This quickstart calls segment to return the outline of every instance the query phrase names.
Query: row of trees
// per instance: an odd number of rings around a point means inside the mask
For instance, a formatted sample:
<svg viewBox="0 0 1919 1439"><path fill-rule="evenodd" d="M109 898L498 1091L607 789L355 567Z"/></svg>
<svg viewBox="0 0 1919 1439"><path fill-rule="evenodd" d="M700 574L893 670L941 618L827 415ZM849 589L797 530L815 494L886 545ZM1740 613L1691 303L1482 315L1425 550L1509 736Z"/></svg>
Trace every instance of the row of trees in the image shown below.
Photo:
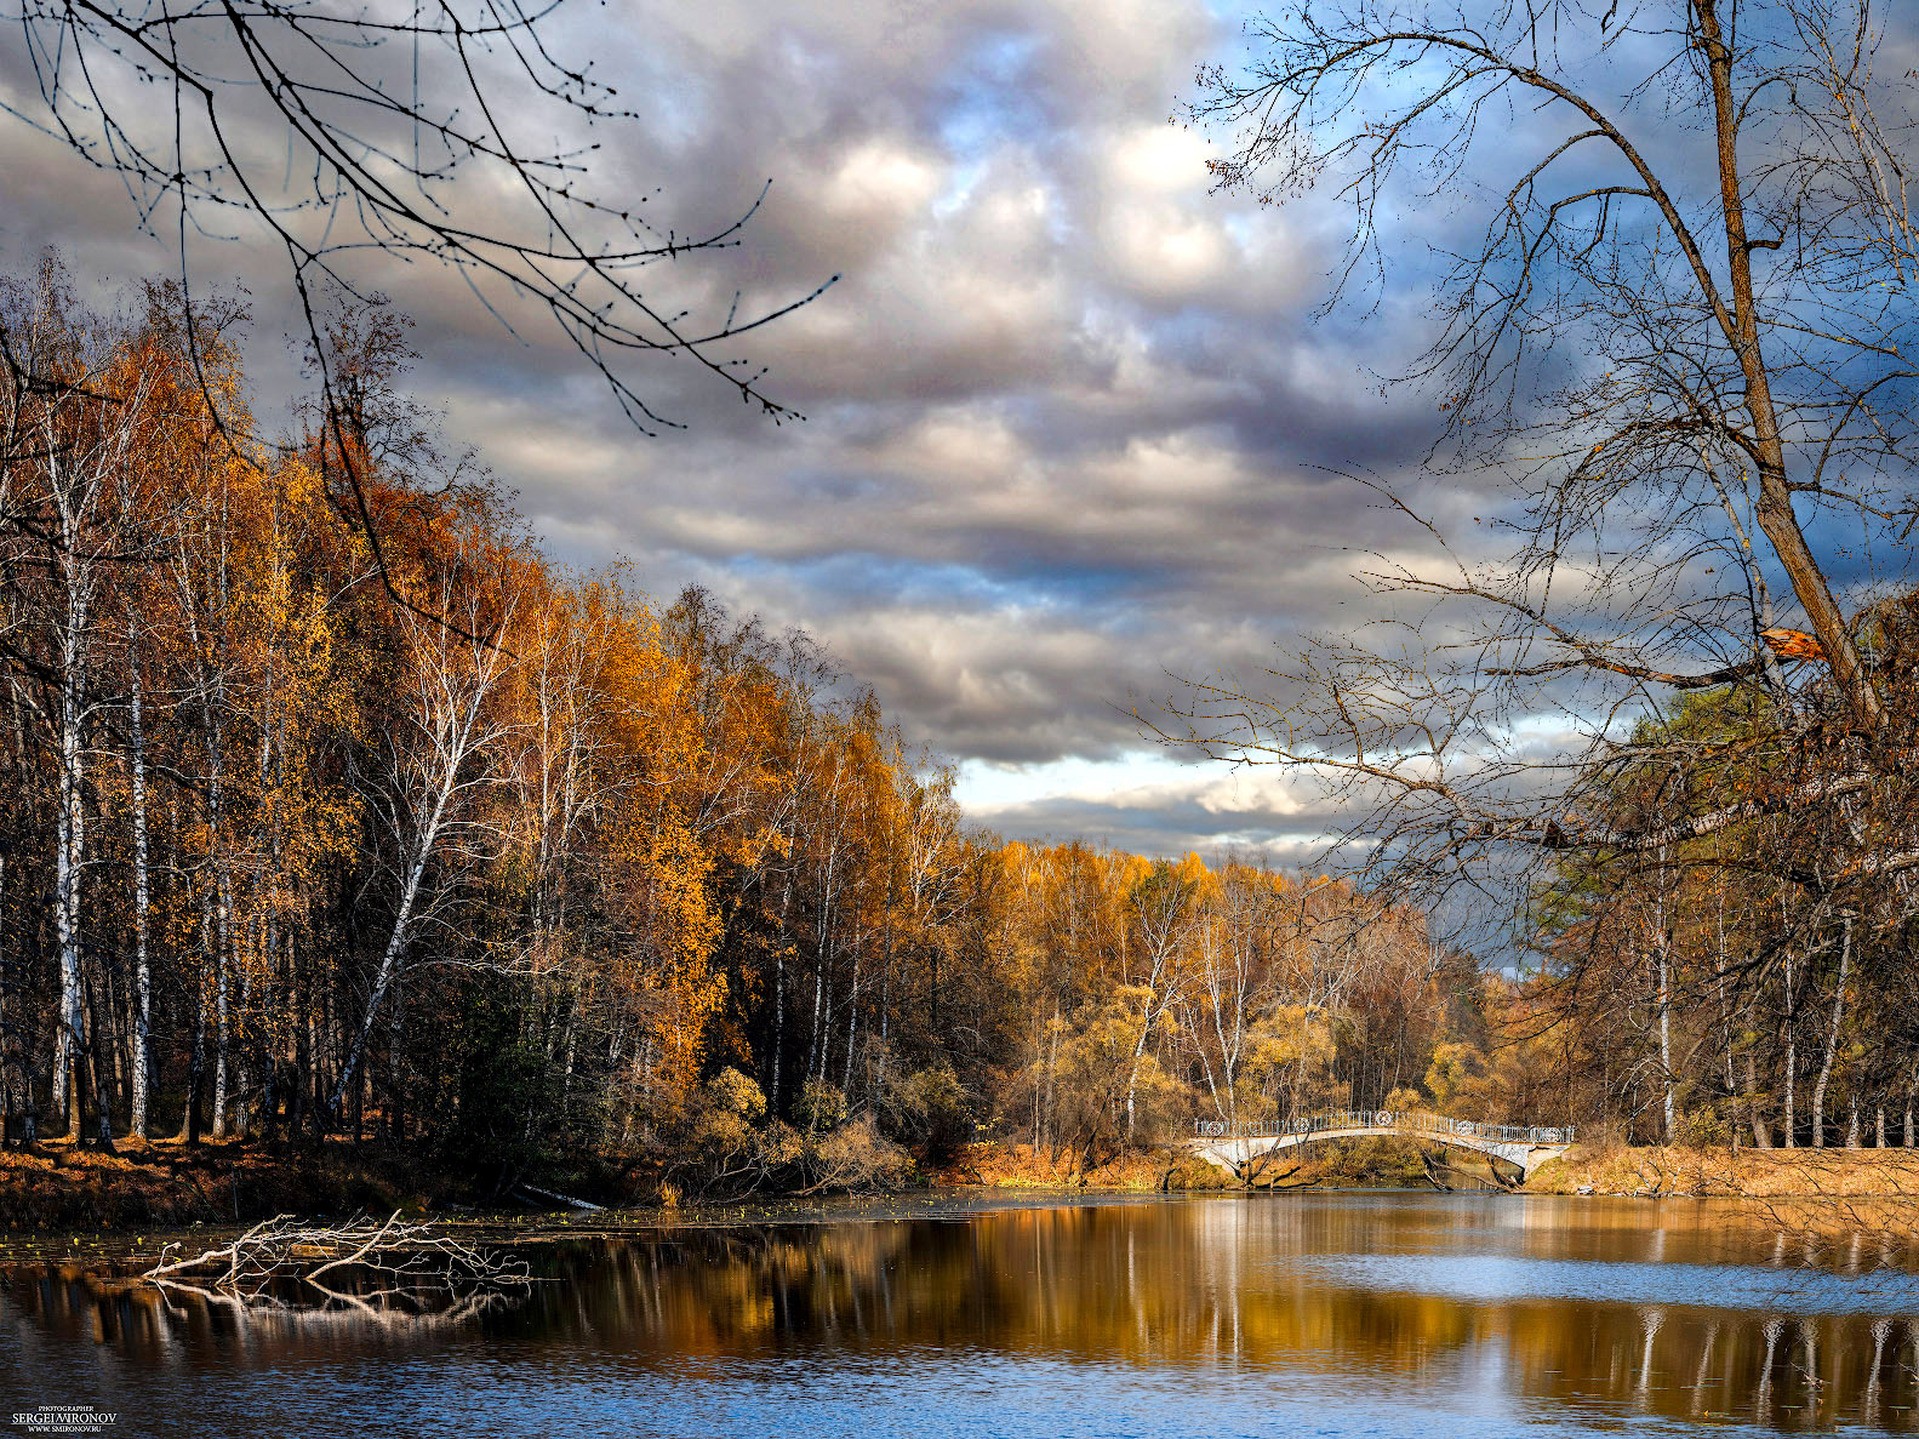
<svg viewBox="0 0 1919 1439"><path fill-rule="evenodd" d="M1094 1156L1160 1133L1196 1112L1239 1121L1293 1117L1329 1107L1433 1101L1417 1091L1449 1047L1479 1049L1488 1037L1488 1003L1501 987L1483 982L1468 957L1431 943L1419 915L1373 903L1339 882L1295 882L1264 868L1232 860L1210 869L1193 856L1176 865L1072 845L1035 851L1013 844L1000 857L1006 886L1002 943L1017 1024L1006 1045L1013 1062L999 1092L1002 1124L1042 1149L1068 1147Z"/></svg>
<svg viewBox="0 0 1919 1439"><path fill-rule="evenodd" d="M1546 1074L1578 1115L1614 1119L1639 1141L1713 1137L1761 1144L1912 1143L1919 1037L1913 1022L1919 819L1910 791L1919 721L1913 552L1919 457L1909 85L1881 63L1908 40L1906 15L1864 0L1667 0L1628 6L1524 0L1466 9L1434 0L1331 0L1256 20L1239 62L1202 69L1189 115L1225 140L1213 170L1222 186L1281 203L1312 189L1349 205L1352 227L1334 262L1334 299L1357 288L1363 315L1428 300L1421 346L1397 378L1441 414L1418 491L1372 474L1363 480L1420 525L1420 555L1379 554L1364 575L1396 623L1303 646L1262 690L1202 684L1176 737L1223 756L1319 777L1346 805L1371 883L1423 901L1471 893L1476 913L1522 916L1512 952L1538 971L1503 998L1512 1020L1478 1081L1508 1095Z"/></svg>
<svg viewBox="0 0 1919 1439"><path fill-rule="evenodd" d="M884 858L899 865L885 945L897 943L922 892L926 858L956 826L945 777L913 761L868 698L834 701L835 674L801 638L775 641L693 593L664 611L635 596L621 573L569 577L545 563L482 473L442 448L393 383L406 365L404 322L380 306L339 309L326 333L328 371L348 398L343 411L274 446L248 434L232 309L189 337L177 293L155 286L123 317L85 314L54 262L3 296L15 376L0 399L0 629L7 665L0 1106L11 1118L100 1135L356 1126L370 1101L396 1134L430 1113L485 1128L528 1117L528 1091L589 1092L617 1133L696 1082L714 1044L744 1050L764 1037L772 1089L831 1074L862 1035L832 1030L828 1016L863 1009L826 989L848 947L854 1000L870 935L850 938L839 911ZM766 954L747 978L721 969L722 950Z"/></svg>
<svg viewBox="0 0 1919 1439"><path fill-rule="evenodd" d="M5 661L5 810L0 815L0 1108L11 1134L212 1138L379 1132L520 1170L582 1151L679 1166L698 1183L827 1182L991 1132L1092 1161L1161 1137L1196 1113L1259 1121L1330 1107L1426 1104L1484 1119L1620 1124L1637 1139L1911 1143L1918 1048L1906 955L1910 827L1902 780L1858 781L1840 694L1806 666L1787 727L1753 688L1708 688L1598 761L1580 783L1585 832L1633 839L1569 847L1533 890L1535 973L1488 973L1386 890L1282 875L1251 861L1152 860L1086 844L1004 844L963 824L949 771L914 749L804 635L774 636L696 590L656 607L621 570L569 575L543 559L494 486L403 397L405 322L381 305L338 307L324 337L348 405L270 446L232 425L247 412L233 307L204 316L190 344L177 294L156 285L120 316L87 314L54 262L5 292L5 330L16 360L0 437L0 655ZM1911 603L1878 605L1862 652L1885 697L1887 745L1904 744ZM1831 744L1806 743L1821 714L1834 716Z"/></svg>
<svg viewBox="0 0 1919 1439"><path fill-rule="evenodd" d="M917 753L803 635L772 636L697 590L655 607L619 571L571 575L544 561L495 488L396 389L407 362L404 322L382 305L338 306L325 331L327 370L345 401L273 445L253 435L232 306L188 324L176 291L154 285L123 315L88 314L53 260L3 295L14 374L0 398L0 639L6 697L0 847L0 1107L11 1133L200 1138L383 1132L522 1167L560 1153L696 1154L724 1169L731 1134L781 1131L774 1151L815 1177L836 1163L822 1137L852 1128L870 1149L900 1138L939 1148L996 1121L1043 1146L1102 1155L1204 1109L1249 1117L1376 1099L1425 1077L1436 1046L1483 1025L1481 988L1467 961L1429 946L1417 916L1245 864L1168 864L1089 847L1004 845L964 828L948 770Z"/></svg>
<svg viewBox="0 0 1919 1439"><path fill-rule="evenodd" d="M1795 698L1808 715L1789 723L1730 686L1693 695L1662 719L1641 723L1630 750L1595 779L1595 812L1618 829L1664 828L1664 843L1581 853L1564 861L1540 892L1541 939L1557 1009L1587 1054L1585 1108L1623 1118L1640 1139L1671 1141L1711 1136L1768 1147L1914 1143L1919 1077L1919 974L1914 970L1913 811L1903 764L1911 745L1913 633L1919 598L1880 603L1859 625L1887 707L1888 773L1860 773L1843 737L1808 742L1802 730L1837 708L1820 672Z"/></svg>

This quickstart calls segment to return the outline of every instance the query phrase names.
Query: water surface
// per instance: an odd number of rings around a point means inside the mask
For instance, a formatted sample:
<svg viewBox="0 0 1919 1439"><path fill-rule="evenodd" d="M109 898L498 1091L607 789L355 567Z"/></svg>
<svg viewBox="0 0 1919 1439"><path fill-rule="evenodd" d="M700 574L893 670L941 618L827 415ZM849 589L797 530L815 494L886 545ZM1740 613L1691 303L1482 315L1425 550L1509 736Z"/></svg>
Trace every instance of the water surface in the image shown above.
<svg viewBox="0 0 1919 1439"><path fill-rule="evenodd" d="M0 1415L44 1404L83 1404L118 1413L117 1433L171 1435L645 1437L976 1435L1010 1436L1310 1435L1467 1436L1722 1432L1913 1432L1919 1278L1878 1268L1870 1240L1812 1260L1730 1204L1506 1196L1294 1194L1014 1205L651 1230L533 1245L526 1254L544 1281L523 1302L458 1327L245 1313L103 1284L83 1263L15 1268L0 1284Z"/></svg>

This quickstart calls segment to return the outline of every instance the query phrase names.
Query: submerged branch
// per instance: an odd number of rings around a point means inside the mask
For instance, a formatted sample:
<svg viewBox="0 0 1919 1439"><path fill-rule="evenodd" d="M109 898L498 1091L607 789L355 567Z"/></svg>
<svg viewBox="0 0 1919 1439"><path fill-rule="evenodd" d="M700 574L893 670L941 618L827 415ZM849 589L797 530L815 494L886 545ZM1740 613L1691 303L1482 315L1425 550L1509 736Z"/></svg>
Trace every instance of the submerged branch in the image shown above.
<svg viewBox="0 0 1919 1439"><path fill-rule="evenodd" d="M167 1292L186 1293L246 1310L353 1314L371 1318L462 1320L526 1292L533 1279L523 1260L487 1253L422 1223L405 1221L398 1210L381 1222L357 1215L338 1225L311 1224L283 1215L258 1223L228 1242L193 1255L168 1258L181 1246L170 1243L141 1279Z"/></svg>

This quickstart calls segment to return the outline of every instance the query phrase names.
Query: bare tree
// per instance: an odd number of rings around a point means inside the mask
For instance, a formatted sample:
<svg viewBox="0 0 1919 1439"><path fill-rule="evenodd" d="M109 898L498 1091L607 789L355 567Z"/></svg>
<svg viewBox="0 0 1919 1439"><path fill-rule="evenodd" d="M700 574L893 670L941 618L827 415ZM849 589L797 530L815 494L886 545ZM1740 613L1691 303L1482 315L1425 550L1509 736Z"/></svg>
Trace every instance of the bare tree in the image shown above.
<svg viewBox="0 0 1919 1439"><path fill-rule="evenodd" d="M222 239L264 240L277 249L320 365L321 398L340 471L393 599L411 604L387 574L350 431L351 396L321 343L331 291L369 298L383 268L428 264L449 268L508 332L541 315L609 386L623 412L644 434L681 425L652 393L650 363L677 357L777 422L800 417L765 388L766 371L741 351L740 340L825 291L753 301L713 263L741 242L766 193L743 201L732 218L703 228L662 215L661 192L617 190L598 169L603 146L634 134L647 119L595 73L595 61L568 59L562 4L529 8L480 0L384 1L356 9L314 0L168 6L15 0L0 5L18 73L31 77L0 109L69 148L77 161L120 179L138 227L173 244L191 333L210 245ZM0 357L19 372L18 344L0 325ZM222 422L238 429L246 418L223 412Z"/></svg>
<svg viewBox="0 0 1919 1439"><path fill-rule="evenodd" d="M289 1315L405 1324L463 1322L501 1304L526 1296L533 1281L526 1263L516 1258L490 1253L427 1224L405 1221L397 1211L382 1222L358 1215L336 1224L302 1222L284 1215L256 1224L239 1235L189 1256L176 1241L165 1246L159 1260L140 1276L172 1298L189 1295L226 1306L239 1317L256 1310Z"/></svg>
<svg viewBox="0 0 1919 1439"><path fill-rule="evenodd" d="M1466 11L1353 0L1255 24L1249 66L1205 68L1191 116L1231 136L1214 167L1220 186L1277 202L1322 185L1351 208L1336 296L1430 281L1435 299L1424 353L1400 378L1436 391L1444 419L1428 468L1483 499L1477 537L1465 541L1378 480L1382 500L1425 524L1439 562L1377 560L1364 575L1392 607L1386 639L1348 636L1305 650L1258 685L1205 683L1170 737L1243 762L1271 762L1318 774L1355 806L1371 862L1426 881L1484 883L1533 857L1575 850L1643 855L1813 803L1875 804L1900 764L1872 606L1849 616L1840 596L1904 565L1915 444L1910 271L1916 257L1900 150L1905 120L1871 67L1877 34L1865 5L1808 0L1682 0L1626 6L1569 0L1514 0ZM1743 788L1682 784L1620 828L1612 796L1622 768L1665 760L1671 765L1770 743L1789 767L1717 767L1719 779L1772 778ZM1725 685L1750 695L1751 721L1736 737L1633 727L1681 695ZM1432 250L1402 256L1388 212L1418 205ZM1812 633L1785 628L1790 599ZM1434 504L1463 521L1464 494Z"/></svg>

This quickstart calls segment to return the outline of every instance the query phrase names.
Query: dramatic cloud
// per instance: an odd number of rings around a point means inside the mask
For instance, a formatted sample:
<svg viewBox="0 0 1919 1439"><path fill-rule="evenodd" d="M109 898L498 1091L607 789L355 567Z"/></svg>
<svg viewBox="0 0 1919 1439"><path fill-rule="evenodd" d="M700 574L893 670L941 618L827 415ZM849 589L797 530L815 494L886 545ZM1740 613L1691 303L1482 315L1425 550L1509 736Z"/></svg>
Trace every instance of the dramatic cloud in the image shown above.
<svg viewBox="0 0 1919 1439"><path fill-rule="evenodd" d="M1154 710L1187 677L1257 674L1289 637L1351 625L1365 601L1348 577L1357 553L1407 542L1407 525L1331 469L1409 473L1432 434L1431 408L1381 395L1376 379L1417 339L1419 320L1387 308L1365 323L1316 322L1337 218L1309 205L1273 211L1209 194L1204 138L1168 122L1198 63L1233 53L1235 28L1198 0L965 0L936 6L718 2L696 6L631 3L583 14L558 39L589 50L646 115L594 159L602 192L646 196L683 228L723 227L775 181L737 251L686 269L685 298L712 306L777 304L840 274L826 296L741 347L770 368L769 391L807 412L806 424L775 428L682 362L650 371L651 399L687 427L644 440L625 423L596 376L535 321L510 338L454 277L425 268L367 275L418 319L416 388L520 495L521 508L558 558L589 566L624 556L656 595L699 582L736 609L813 631L919 743L958 760L975 816L1010 835L1086 834L1157 851L1236 845L1300 860L1331 823L1311 797L1267 778L1176 762L1152 750L1132 709ZM17 268L47 242L119 281L172 264L166 243L133 235L126 195L109 176L82 174L60 146L8 128L0 261ZM294 378L279 257L241 237L194 247L208 273L230 274L255 294L255 367L269 393ZM5 61L0 79L17 96L23 77Z"/></svg>

